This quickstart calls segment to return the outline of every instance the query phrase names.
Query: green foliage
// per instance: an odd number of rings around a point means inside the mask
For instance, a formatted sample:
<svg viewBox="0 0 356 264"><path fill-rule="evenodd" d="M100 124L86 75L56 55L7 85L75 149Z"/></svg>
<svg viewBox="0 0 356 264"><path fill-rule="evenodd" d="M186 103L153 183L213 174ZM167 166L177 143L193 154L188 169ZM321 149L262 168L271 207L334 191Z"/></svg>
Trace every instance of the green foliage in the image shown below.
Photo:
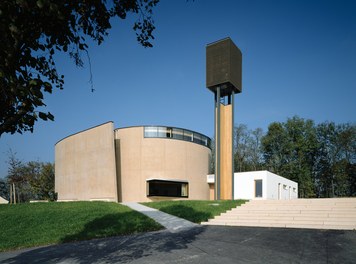
<svg viewBox="0 0 356 264"><path fill-rule="evenodd" d="M326 197L341 196L354 196L356 187L355 183L356 172L355 174L356 158L356 125L344 124L337 125L332 122L325 122L317 126L318 149L314 165L315 179L318 187L317 192L318 196Z"/></svg>
<svg viewBox="0 0 356 264"><path fill-rule="evenodd" d="M0 196L5 199L8 200L9 200L9 192L6 181L4 179L0 179Z"/></svg>
<svg viewBox="0 0 356 264"><path fill-rule="evenodd" d="M315 153L317 149L316 133L314 123L312 120L306 120L295 116L284 123L273 123L269 126L267 134L263 137L262 142L266 166L269 170L299 183L299 197L312 197L315 195L313 185L312 170Z"/></svg>
<svg viewBox="0 0 356 264"><path fill-rule="evenodd" d="M109 1L85 0L67 1L45 0L1 0L0 6L0 136L4 133L21 133L25 131L33 131L34 124L38 119L47 120L54 120L54 116L49 112L41 112L36 109L46 106L44 102L44 93L52 93L53 87L63 89L64 85L64 76L57 72L54 56L56 52L63 52L69 54L77 66L83 66L80 53L88 49L88 39L93 40L99 45L103 42L111 27L110 18L117 17L124 20L129 13L139 16L133 27L136 34L138 42L145 47L152 47L151 40L154 38L152 34L155 27L152 18L152 10L160 0L113 0Z"/></svg>
<svg viewBox="0 0 356 264"><path fill-rule="evenodd" d="M66 203L40 203L28 204L6 205L0 205L0 217L1 221L0 228L0 251L28 247L82 240L143 232L157 230L161 229L161 226L149 218L124 206L115 203L103 202L68 202Z"/></svg>
<svg viewBox="0 0 356 264"><path fill-rule="evenodd" d="M355 175L354 168L356 161L356 129L355 125L347 124L336 125L331 122L325 122L317 125L311 120L305 120L298 117L294 117L283 123L273 123L269 126L267 134L262 138L262 149L265 161L266 170L267 169L299 183L299 197L320 197L351 196L355 195Z"/></svg>
<svg viewBox="0 0 356 264"><path fill-rule="evenodd" d="M52 201L56 200L56 195L54 191L54 165L51 163L45 163L37 161L32 161L24 163L17 158L15 152L14 154L10 149L9 154L8 166L9 164L8 173L6 179L7 185L10 186L10 185L15 187L16 201L19 202L27 202L30 200L48 200Z"/></svg>
<svg viewBox="0 0 356 264"><path fill-rule="evenodd" d="M257 170L261 169L262 165L261 140L263 135L263 131L260 127L254 130L249 130L246 125L240 125L234 128L234 144L233 148L234 162L235 171L242 171Z"/></svg>
<svg viewBox="0 0 356 264"><path fill-rule="evenodd" d="M323 197L346 196L356 196L356 128L355 124L346 123L344 124L336 124L332 122L326 122L315 125L313 121L295 116L284 122L274 122L269 125L267 133L263 133L262 129L258 128L254 130L250 130L246 125L242 124L234 127L234 134L233 151L235 172L259 170L268 170L299 183L299 197ZM215 160L213 157L210 168L210 173L214 173L215 167Z"/></svg>
<svg viewBox="0 0 356 264"><path fill-rule="evenodd" d="M183 218L192 222L199 223L205 221L214 217L246 202L247 201L241 200L232 200L208 201L202 201L190 200L184 201L180 200L178 201L165 201L142 203L145 205L159 210L178 217Z"/></svg>

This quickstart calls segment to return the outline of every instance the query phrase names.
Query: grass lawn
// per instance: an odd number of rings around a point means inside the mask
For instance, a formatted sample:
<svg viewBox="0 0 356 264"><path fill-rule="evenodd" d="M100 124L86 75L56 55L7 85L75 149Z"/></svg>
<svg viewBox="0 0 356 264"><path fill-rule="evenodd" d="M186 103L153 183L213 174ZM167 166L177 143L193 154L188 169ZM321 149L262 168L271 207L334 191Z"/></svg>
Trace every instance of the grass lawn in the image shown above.
<svg viewBox="0 0 356 264"><path fill-rule="evenodd" d="M54 202L52 203L40 203L9 205L0 205L0 251L43 245L62 243L72 241L120 235L157 230L163 227L145 216L126 207L116 203L102 202Z"/></svg>
<svg viewBox="0 0 356 264"><path fill-rule="evenodd" d="M178 201L165 201L141 203L145 205L176 216L196 223L200 223L209 219L213 218L213 217L242 204L246 202L245 200L238 200L210 201L180 200Z"/></svg>

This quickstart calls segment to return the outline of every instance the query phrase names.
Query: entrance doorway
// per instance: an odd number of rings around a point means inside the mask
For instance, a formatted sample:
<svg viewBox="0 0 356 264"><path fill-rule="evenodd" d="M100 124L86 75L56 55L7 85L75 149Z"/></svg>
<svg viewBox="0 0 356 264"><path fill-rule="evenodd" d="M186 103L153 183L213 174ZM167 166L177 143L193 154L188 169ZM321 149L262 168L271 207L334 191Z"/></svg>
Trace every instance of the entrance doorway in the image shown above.
<svg viewBox="0 0 356 264"><path fill-rule="evenodd" d="M263 197L262 186L262 180L255 180L255 198L261 198Z"/></svg>

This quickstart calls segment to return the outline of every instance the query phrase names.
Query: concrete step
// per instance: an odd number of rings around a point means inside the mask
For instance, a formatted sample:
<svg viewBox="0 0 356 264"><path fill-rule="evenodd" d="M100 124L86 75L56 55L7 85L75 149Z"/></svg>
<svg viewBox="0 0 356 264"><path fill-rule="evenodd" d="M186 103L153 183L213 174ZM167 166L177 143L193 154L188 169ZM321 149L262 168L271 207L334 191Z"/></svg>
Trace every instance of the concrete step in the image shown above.
<svg viewBox="0 0 356 264"><path fill-rule="evenodd" d="M221 214L224 215L257 215L255 216L262 215L282 215L280 216L287 215L311 215L329 217L356 217L356 212L343 210L328 210L330 211L324 210L323 211L317 210L284 210L286 211L280 210L242 210L240 211L232 211Z"/></svg>
<svg viewBox="0 0 356 264"><path fill-rule="evenodd" d="M335 225L315 224L316 223L310 224L286 223L259 223L243 222L232 224L228 224L224 222L217 223L213 222L203 222L202 225L219 225L238 226L259 227L266 227L287 228L293 228L314 229L323 229L344 230L352 230L356 229L356 225L351 226L347 225Z"/></svg>
<svg viewBox="0 0 356 264"><path fill-rule="evenodd" d="M260 216L252 215L225 215L220 217L222 218L220 219L233 220L250 220L257 219L261 220L262 219L269 220L267 219L274 220L290 221L297 220L305 220L316 221L320 220L325 221L326 218L329 221L333 221L346 222L351 221L351 222L355 220L355 217L347 217L349 216L341 217L330 217L320 216L300 215L299 216L293 215L295 216L287 215L289 216L283 215L258 215Z"/></svg>
<svg viewBox="0 0 356 264"><path fill-rule="evenodd" d="M214 222L235 223L242 223L246 222L253 223L277 223L294 224L292 223L301 224L318 224L345 225L355 225L356 227L356 222L355 222L351 219L340 221L333 219L231 219L226 218L222 219L217 219L210 222Z"/></svg>
<svg viewBox="0 0 356 264"><path fill-rule="evenodd" d="M326 204L335 203L354 203L356 198L355 197L352 197L348 198L311 198L307 199L299 198L301 199L283 200L264 200L260 199L250 200L250 203L296 203L319 203L317 204L324 203L328 203Z"/></svg>
<svg viewBox="0 0 356 264"><path fill-rule="evenodd" d="M239 211L328 211L347 211L351 213L356 213L356 209L352 208L342 207L343 208L333 207L320 207L322 206L315 207L311 207L291 206L285 206L277 207L279 206L275 206L273 207L245 207L238 210Z"/></svg>
<svg viewBox="0 0 356 264"><path fill-rule="evenodd" d="M241 206L226 212L202 224L211 225L252 226L278 227L293 228L307 228L330 229L345 229L349 230L356 229L356 198L333 198L329 199L307 199L285 200L255 200L248 202Z"/></svg>

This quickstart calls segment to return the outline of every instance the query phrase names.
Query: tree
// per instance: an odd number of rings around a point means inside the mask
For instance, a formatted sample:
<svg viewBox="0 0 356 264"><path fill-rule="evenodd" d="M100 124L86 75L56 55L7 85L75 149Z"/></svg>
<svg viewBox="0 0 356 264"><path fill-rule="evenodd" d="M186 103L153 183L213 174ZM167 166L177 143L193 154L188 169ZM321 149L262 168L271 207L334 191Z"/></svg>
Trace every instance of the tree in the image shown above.
<svg viewBox="0 0 356 264"><path fill-rule="evenodd" d="M0 196L7 200L9 200L9 189L7 184L5 180L4 179L0 179Z"/></svg>
<svg viewBox="0 0 356 264"><path fill-rule="evenodd" d="M241 124L234 127L233 145L234 165L235 171L244 171L257 170L262 168L263 158L261 148L261 140L263 135L263 131L260 127L254 130L249 130L245 124Z"/></svg>
<svg viewBox="0 0 356 264"><path fill-rule="evenodd" d="M25 163L17 158L15 153L10 150L8 160L8 174L5 180L7 185L11 187L10 197L10 201L14 203L25 202L32 200L52 200L52 201L56 199L56 195L54 191L54 183L55 179L54 166L52 163L45 163L38 161L32 161Z"/></svg>
<svg viewBox="0 0 356 264"><path fill-rule="evenodd" d="M262 142L266 164L267 167L272 171L294 181L298 182L299 186L299 195L302 197L313 197L315 194L313 180L313 164L317 145L314 122L311 120L305 120L296 116L289 119L284 123L273 123L269 126L267 134L263 137Z"/></svg>
<svg viewBox="0 0 356 264"><path fill-rule="evenodd" d="M21 160L20 160L16 157L16 153L15 153L10 149L8 152L9 157L8 158L8 173L6 179L7 182L10 187L10 203L15 203L20 201L20 195L24 181L25 181L23 176L24 166Z"/></svg>
<svg viewBox="0 0 356 264"><path fill-rule="evenodd" d="M54 179L55 175L54 170L54 165L51 163L33 162L29 162L27 166L28 166L29 170L29 174L25 176L27 176L27 180L29 183L34 199L39 200L52 200L52 201L56 199L54 189Z"/></svg>
<svg viewBox="0 0 356 264"><path fill-rule="evenodd" d="M111 28L110 19L114 17L125 19L128 14L135 14L138 18L133 27L139 43L145 47L152 47L151 42L153 38L154 22L152 18L152 10L160 0L78 0L74 1L58 0L1 0L0 6L0 136L4 133L21 133L25 131L33 131L34 125L38 119L47 120L54 120L54 116L49 112L42 112L37 108L46 106L44 100L44 93L52 93L53 88L64 89L64 76L57 72L54 56L56 52L63 52L69 54L77 66L84 66L81 57L81 52L88 52L88 40L91 39L100 45L108 34L108 30Z"/></svg>
<svg viewBox="0 0 356 264"><path fill-rule="evenodd" d="M340 124L338 125L332 122L324 122L317 126L318 149L314 166L314 172L317 186L318 196L323 197L346 196L351 196L355 195L355 174L356 152L356 126L348 124Z"/></svg>
<svg viewBox="0 0 356 264"><path fill-rule="evenodd" d="M241 124L236 127L234 127L234 140L233 145L234 165L235 171L239 171L239 172L248 170L247 169L247 165L246 167L248 152L248 148L249 132L247 127L245 124Z"/></svg>
<svg viewBox="0 0 356 264"><path fill-rule="evenodd" d="M261 128L257 128L249 133L251 133L251 134L249 142L250 146L250 163L252 167L252 170L257 170L262 169L263 165L262 145L262 138L264 134L262 129Z"/></svg>
<svg viewBox="0 0 356 264"><path fill-rule="evenodd" d="M286 133L283 127L283 124L278 122L273 122L268 126L268 130L266 135L262 139L262 147L265 164L266 168L271 171L278 174L282 172L283 167L287 162L285 155L286 147L288 144L288 138Z"/></svg>
<svg viewBox="0 0 356 264"><path fill-rule="evenodd" d="M211 153L211 154L209 162L209 174L215 174L215 157L216 159L215 152L215 138L213 138L210 143Z"/></svg>

